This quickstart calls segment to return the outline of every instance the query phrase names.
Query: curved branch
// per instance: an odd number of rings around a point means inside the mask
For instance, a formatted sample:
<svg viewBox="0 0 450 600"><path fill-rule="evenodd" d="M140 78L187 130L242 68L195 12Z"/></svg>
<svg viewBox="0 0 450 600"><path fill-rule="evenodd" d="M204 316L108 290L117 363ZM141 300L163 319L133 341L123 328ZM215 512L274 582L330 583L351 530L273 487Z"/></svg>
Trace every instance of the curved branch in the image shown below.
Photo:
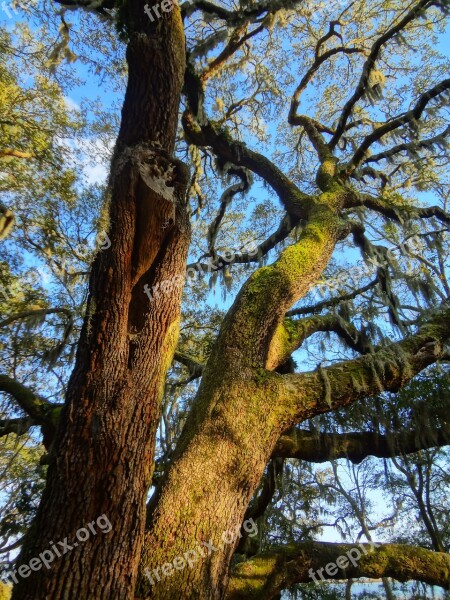
<svg viewBox="0 0 450 600"><path fill-rule="evenodd" d="M316 304L290 310L286 313L286 317L301 315L305 315L319 312L325 308L336 306L342 302L344 302L355 299L358 296L374 288L379 282L379 278L378 276L369 283L353 291L346 294L322 301Z"/></svg>
<svg viewBox="0 0 450 600"><path fill-rule="evenodd" d="M186 269L198 269L202 271L208 270L217 271L221 270L228 264L247 264L255 262L259 262L265 256L279 243L285 240L293 230L299 223L299 219L290 217L289 215L285 215L282 220L278 229L263 242L254 249L248 252L241 253L234 256L232 260L227 260L223 257L219 256L208 264L198 262L189 264Z"/></svg>
<svg viewBox="0 0 450 600"><path fill-rule="evenodd" d="M272 370L285 363L294 351L300 348L304 341L311 336L318 332L334 332L353 350L362 354L368 353L371 349L371 345L366 336L350 323L337 314L331 313L321 316L312 316L299 320L294 320L287 318L279 327L271 343L266 368Z"/></svg>
<svg viewBox="0 0 450 600"><path fill-rule="evenodd" d="M313 78L315 74L323 63L333 56L340 53L349 54L361 53L363 49L353 48L347 48L343 46L331 49L325 52L321 55L318 55L318 48L316 48L316 56L314 62L302 79L295 91L292 98L290 108L288 119L289 124L294 125L302 125L301 118L297 113L300 103L300 98L302 93ZM326 133L335 134L335 131L326 128ZM318 43L322 42L323 43L329 34L326 35Z"/></svg>
<svg viewBox="0 0 450 600"><path fill-rule="evenodd" d="M264 156L253 151L244 144L230 139L229 135L223 131L217 131L209 120L202 124L198 123L191 112L185 111L182 121L187 140L198 146L209 146L224 163L230 162L236 165L246 167L266 181L278 195L281 202L289 214L300 219L307 217L312 205L312 198L305 194L268 159Z"/></svg>
<svg viewBox="0 0 450 600"><path fill-rule="evenodd" d="M359 358L339 363L326 368L319 368L314 371L297 374L278 375L268 371L268 386L278 385L278 390L273 401L285 429L316 415L332 411L384 391L396 392L421 371L432 364L444 358L447 352L446 347L450 338L450 308L441 308L413 334L399 342L391 344Z"/></svg>
<svg viewBox="0 0 450 600"><path fill-rule="evenodd" d="M343 458L350 460L353 464L358 464L370 455L379 458L390 458L394 456L411 454L427 448L441 447L450 444L450 424L444 424L442 428L436 429L427 428L416 431L401 432L384 435L374 432L322 433L295 428L283 434L278 441L272 454L273 457L294 458L314 463L321 463Z"/></svg>
<svg viewBox="0 0 450 600"><path fill-rule="evenodd" d="M450 555L404 544L345 544L321 542L304 542L282 547L277 550L257 555L246 561L236 564L232 570L229 585L226 596L226 600L269 600L279 597L280 592L297 583L305 583L366 577L377 579L384 577L391 577L401 582L416 580L450 589Z"/></svg>

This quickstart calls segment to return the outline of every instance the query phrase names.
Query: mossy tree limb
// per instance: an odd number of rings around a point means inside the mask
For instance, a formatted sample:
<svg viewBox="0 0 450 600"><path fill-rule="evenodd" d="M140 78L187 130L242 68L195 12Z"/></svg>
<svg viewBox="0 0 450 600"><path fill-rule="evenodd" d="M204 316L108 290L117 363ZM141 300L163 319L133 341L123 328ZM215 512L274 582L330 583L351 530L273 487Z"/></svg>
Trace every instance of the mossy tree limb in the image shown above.
<svg viewBox="0 0 450 600"><path fill-rule="evenodd" d="M270 600L277 597L281 591L296 583L309 583L313 581L311 574L316 577L316 582L323 580L341 580L365 577L376 579L383 577L391 577L400 581L418 580L428 584L450 589L450 555L401 544L381 544L374 548L369 544L346 544L318 542L305 542L287 546L273 552L263 553L236 565L232 571L226 600ZM346 567L341 569L336 561Z"/></svg>
<svg viewBox="0 0 450 600"><path fill-rule="evenodd" d="M350 432L345 434L316 432L304 429L294 428L283 434L278 441L273 452L272 457L295 458L314 463L320 463L345 458L357 465L370 455L379 458L386 458L418 452L419 450L450 445L450 424L444 423L441 428L435 429L427 428L384 435L376 432Z"/></svg>
<svg viewBox="0 0 450 600"><path fill-rule="evenodd" d="M446 356L446 343L450 337L450 309L446 308L438 312L433 318L420 327L416 333L397 343L381 348L377 351L353 360L346 361L326 368L300 374L273 375L267 383L273 398L274 406L278 407L280 418L288 428L313 416L348 405L364 397L368 397L384 391L396 392L415 375L430 365ZM276 392L277 382L280 382L279 392Z"/></svg>

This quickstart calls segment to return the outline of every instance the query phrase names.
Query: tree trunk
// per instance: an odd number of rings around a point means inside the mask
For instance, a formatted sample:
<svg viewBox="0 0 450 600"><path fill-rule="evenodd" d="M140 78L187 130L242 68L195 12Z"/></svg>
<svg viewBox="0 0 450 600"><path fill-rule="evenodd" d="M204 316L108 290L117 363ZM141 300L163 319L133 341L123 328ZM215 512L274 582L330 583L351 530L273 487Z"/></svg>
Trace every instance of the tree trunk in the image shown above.
<svg viewBox="0 0 450 600"><path fill-rule="evenodd" d="M189 238L189 225L186 207L187 174L184 165L172 158L185 65L184 35L178 6L152 24L138 2L127 5L127 15L129 79L122 114L122 122L111 167L109 187L110 248L98 254L92 267L87 311L58 432L51 451L47 482L36 520L30 531L17 564L35 567L18 574L13 594L14 600L35 599L130 599L134 597L134 589L144 531L146 498L151 479L156 430L160 411L160 400L167 369L171 362L177 341L181 296ZM41 567L33 561L40 556ZM46 568L42 556L51 564Z"/></svg>
<svg viewBox="0 0 450 600"><path fill-rule="evenodd" d="M332 212L321 206L295 245L289 248L275 264L260 269L251 276L237 297L224 322L203 374L201 386L184 428L166 477L151 501L137 593L139 597L163 600L175 598L213 600L222 599L226 592L230 562L237 543L246 509L258 485L276 442L285 428L290 412L273 401L281 376L264 370L269 358L275 363L275 354L282 355L282 348L272 349L272 340L294 298L303 294L328 262L336 240L338 228ZM247 529L255 528L251 522Z"/></svg>

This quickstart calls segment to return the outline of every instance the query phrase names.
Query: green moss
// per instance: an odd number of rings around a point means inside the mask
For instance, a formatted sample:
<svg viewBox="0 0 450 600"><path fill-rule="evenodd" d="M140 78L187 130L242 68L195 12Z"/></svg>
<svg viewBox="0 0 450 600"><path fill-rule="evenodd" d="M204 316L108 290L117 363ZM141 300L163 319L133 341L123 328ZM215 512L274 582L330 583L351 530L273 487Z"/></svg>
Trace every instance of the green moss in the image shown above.
<svg viewBox="0 0 450 600"><path fill-rule="evenodd" d="M0 581L0 600L7 600L11 599L12 587Z"/></svg>

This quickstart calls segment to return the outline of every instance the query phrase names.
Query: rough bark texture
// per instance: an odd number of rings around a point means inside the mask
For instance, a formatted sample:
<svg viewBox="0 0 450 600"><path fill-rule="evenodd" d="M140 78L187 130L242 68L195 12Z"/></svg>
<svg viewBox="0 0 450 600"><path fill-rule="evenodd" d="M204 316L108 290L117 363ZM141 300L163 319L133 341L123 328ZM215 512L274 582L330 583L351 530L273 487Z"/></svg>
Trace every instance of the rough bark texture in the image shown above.
<svg viewBox="0 0 450 600"><path fill-rule="evenodd" d="M182 285L189 239L189 228L185 197L187 174L183 165L172 158L185 61L184 38L179 8L175 8L152 25L143 10L143 3L133 1L127 5L125 26L129 36L127 55L129 78L122 114L122 122L111 167L110 185L110 248L98 254L92 269L87 312L57 436L52 448L47 484L37 516L17 564L25 564L66 537L72 549L52 563L51 569L42 568L20 579L13 592L13 599L125 599L134 597L134 588L145 523L145 501L152 474L155 433L164 378L176 346ZM76 531L101 517L105 514L112 527L111 532L91 534L86 542L74 544ZM151 289L168 280L172 282L171 293L145 295L144 284Z"/></svg>
<svg viewBox="0 0 450 600"><path fill-rule="evenodd" d="M298 583L320 582L326 580L341 580L351 578L367 577L371 578L392 577L403 582L413 579L450 589L450 558L448 554L435 552L422 548L414 548L399 544L374 544L338 544L314 542L306 542L285 547L277 552L267 552L237 565L233 570L227 595L227 600L270 600L277 597L281 590Z"/></svg>
<svg viewBox="0 0 450 600"><path fill-rule="evenodd" d="M224 323L205 370L199 392L189 416L167 476L152 500L141 569L142 573L138 593L141 597L164 598L222 598L226 589L229 565L238 537L231 543L225 543L222 536L230 531L239 532L245 511L262 475L275 443L284 428L280 411L274 410L273 397L267 384L265 367L271 341L287 310L318 276L331 256L339 231L335 211L340 199L340 193L321 196L297 244L286 249L274 265L260 269L250 277L239 294ZM187 569L172 569L170 577L161 576L160 568L210 540L216 548Z"/></svg>

